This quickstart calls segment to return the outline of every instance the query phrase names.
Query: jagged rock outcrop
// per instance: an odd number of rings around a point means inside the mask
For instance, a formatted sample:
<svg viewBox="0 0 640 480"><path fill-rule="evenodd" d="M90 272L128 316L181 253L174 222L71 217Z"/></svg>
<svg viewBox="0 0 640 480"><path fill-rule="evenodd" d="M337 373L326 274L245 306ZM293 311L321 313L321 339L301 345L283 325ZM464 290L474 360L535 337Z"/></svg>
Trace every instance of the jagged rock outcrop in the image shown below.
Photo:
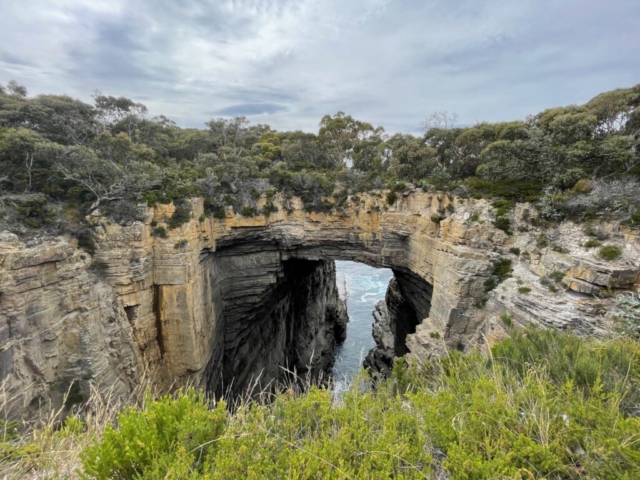
<svg viewBox="0 0 640 480"><path fill-rule="evenodd" d="M491 225L494 214L487 202L416 191L406 193L392 206L387 206L383 192L351 197L345 207L328 213L307 213L298 199L275 198L279 211L267 217L243 217L229 210L225 219L205 218L202 199L191 200L192 220L163 237L154 233L156 224L163 227L175 208L168 204L145 210L146 220L126 226L114 224L95 212L92 218L98 248L94 258L77 248L77 241L70 237L44 238L21 242L15 235L4 233L0 238L0 377L14 412L23 412L42 401L58 403L74 381L74 398L82 398L91 383L115 396L126 396L137 386L149 382L162 391L194 382L216 392L230 385L229 375L244 375L266 362L250 345L259 339L262 350L280 359L293 359L316 370L326 366L316 354L328 347L310 339L306 333L324 328L317 322L313 329L285 320L276 338L281 338L286 330L295 347L282 354L281 343L264 340L276 326L272 319L303 310L299 305L313 297L313 286L328 285L330 274L320 261L351 260L393 269L404 297L419 316L414 333L407 333L405 344L411 354L425 357L446 349L467 350L505 334L496 319L502 309L513 309L514 323L551 323L560 329L579 324L589 331L607 327L599 314L610 300L586 294L584 282L594 288L638 288L638 237L632 232L615 231L612 239L624 248L623 259L605 264L580 247L581 240L568 231L558 233L565 236L567 274L570 291L537 291L541 269L560 268L554 251L535 246L538 228L529 224L511 238ZM300 298L286 298L287 270L289 262L317 262L305 276L308 288L300 290ZM509 255L515 264L514 276L487 295L484 283L492 273L492 260ZM327 320L334 308L329 293L309 307L335 329L336 321ZM535 284L529 297L507 294L519 281ZM529 258L509 253L510 246L530 251ZM436 224L431 217L445 211L448 217ZM250 321L252 310L261 310L260 320Z"/></svg>
<svg viewBox="0 0 640 480"><path fill-rule="evenodd" d="M373 316L374 320L372 331L376 346L370 350L363 365L385 376L389 374L395 358L405 355L411 351L407 348L407 337L415 332L422 319L428 317L432 292L432 287L414 274L395 271L385 295L385 300L377 303L374 309Z"/></svg>

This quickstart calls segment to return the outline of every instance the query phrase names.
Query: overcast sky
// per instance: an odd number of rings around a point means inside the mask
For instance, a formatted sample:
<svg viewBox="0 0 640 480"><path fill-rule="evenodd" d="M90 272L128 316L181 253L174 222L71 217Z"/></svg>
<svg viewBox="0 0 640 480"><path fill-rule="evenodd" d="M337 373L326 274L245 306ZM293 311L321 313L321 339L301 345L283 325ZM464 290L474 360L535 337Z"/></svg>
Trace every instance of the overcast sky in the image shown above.
<svg viewBox="0 0 640 480"><path fill-rule="evenodd" d="M28 87L30 94L65 93L87 101L95 88L108 95L123 95L146 104L152 115L165 114L183 126L200 126L211 117L245 115L254 123L267 123L276 128L316 131L321 116L341 110L391 131L416 132L422 119L435 111L457 112L460 124L517 119L551 106L585 102L599 92L640 83L640 0L147 0L0 0L0 84L14 79Z"/></svg>

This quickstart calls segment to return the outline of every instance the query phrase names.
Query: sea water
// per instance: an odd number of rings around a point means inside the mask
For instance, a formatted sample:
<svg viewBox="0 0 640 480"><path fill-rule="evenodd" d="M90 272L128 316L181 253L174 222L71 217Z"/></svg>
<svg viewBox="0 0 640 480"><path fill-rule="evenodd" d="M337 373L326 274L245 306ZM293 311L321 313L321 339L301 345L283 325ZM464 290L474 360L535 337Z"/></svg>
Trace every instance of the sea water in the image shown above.
<svg viewBox="0 0 640 480"><path fill-rule="evenodd" d="M394 273L389 269L375 268L359 263L348 261L335 261L338 287L342 294L346 293L349 319L345 343L334 348L335 362L333 373L334 387L338 392L346 388L350 380L359 370L369 350L375 346L372 334L373 317L372 313L377 302L383 300L389 283Z"/></svg>

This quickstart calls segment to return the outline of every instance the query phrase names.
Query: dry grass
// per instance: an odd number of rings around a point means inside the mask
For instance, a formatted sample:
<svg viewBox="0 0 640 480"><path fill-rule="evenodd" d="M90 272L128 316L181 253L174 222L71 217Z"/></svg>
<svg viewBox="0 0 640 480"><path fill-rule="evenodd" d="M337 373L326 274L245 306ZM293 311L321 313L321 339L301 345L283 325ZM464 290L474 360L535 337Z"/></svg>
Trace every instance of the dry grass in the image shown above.
<svg viewBox="0 0 640 480"><path fill-rule="evenodd" d="M125 404L140 404L139 399L144 398L144 388L140 387L127 398L119 399L110 391L102 393L92 385L89 398L80 408L76 408L71 412L62 407L38 418L24 418L19 422L10 423L7 417L9 399L4 388L0 386L0 416L4 421L4 426L0 425L0 470L0 479L30 479L35 480L65 478L71 479L80 478L78 471L81 465L80 454L86 446L101 436L106 426L114 420L117 414Z"/></svg>

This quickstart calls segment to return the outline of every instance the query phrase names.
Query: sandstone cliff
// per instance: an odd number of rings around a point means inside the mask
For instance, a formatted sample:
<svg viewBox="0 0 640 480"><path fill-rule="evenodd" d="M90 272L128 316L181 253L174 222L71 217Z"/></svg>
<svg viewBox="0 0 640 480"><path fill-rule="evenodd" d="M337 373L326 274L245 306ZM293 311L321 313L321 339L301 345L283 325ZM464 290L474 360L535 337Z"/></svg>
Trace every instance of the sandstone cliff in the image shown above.
<svg viewBox="0 0 640 480"><path fill-rule="evenodd" d="M277 198L278 213L248 219L228 210L226 219L204 218L202 200L191 200L192 220L163 237L153 235L152 223L162 226L174 211L170 204L146 210L146 220L122 227L96 214L92 219L99 249L93 258L79 249L71 237L45 238L22 242L13 234L0 235L0 377L15 413L49 400L57 404L74 381L76 397L82 398L90 382L121 397L129 394L135 386L148 382L163 390L193 382L214 391L227 388L236 377L235 388L264 367L282 361L310 367L314 372L325 367L327 344L317 340L321 333L338 325L334 293L317 296L312 292L331 283L331 260L354 260L394 270L405 300L417 314L415 333L407 332L406 347L413 355L425 357L449 348L464 350L502 338L505 332L498 315L508 309L517 325L532 322L591 333L606 330L609 299L593 296L598 291L638 288L638 236L611 224L611 241L623 246L624 256L616 262L603 262L582 247L577 227L567 224L558 229L558 241L567 245L563 253L535 245L539 229L524 221L521 205L513 215L518 231L511 237L492 226L493 211L485 201L454 198L441 193L406 192L393 206L387 206L382 193L351 197L345 208L326 213L307 213L298 200ZM486 296L485 283L492 273L492 262L501 257L513 258L515 275ZM540 275L562 269L568 290L548 291L538 281ZM305 262L303 283L290 270L293 262ZM286 296L291 282L308 285L293 296ZM532 286L529 294L514 293L518 280ZM309 314L316 319L307 326L290 319ZM444 211L446 218L438 223L431 218ZM529 256L508 252L515 245ZM280 325L274 319L289 318Z"/></svg>

